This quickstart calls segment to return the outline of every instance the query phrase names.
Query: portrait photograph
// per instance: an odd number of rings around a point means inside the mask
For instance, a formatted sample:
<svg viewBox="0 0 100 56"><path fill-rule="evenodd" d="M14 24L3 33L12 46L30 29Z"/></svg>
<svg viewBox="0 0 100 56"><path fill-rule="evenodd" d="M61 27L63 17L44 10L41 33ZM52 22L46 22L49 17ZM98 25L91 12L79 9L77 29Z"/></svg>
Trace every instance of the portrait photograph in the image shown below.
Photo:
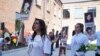
<svg viewBox="0 0 100 56"><path fill-rule="evenodd" d="M90 23L94 22L93 14L91 13L85 13L85 23Z"/></svg>

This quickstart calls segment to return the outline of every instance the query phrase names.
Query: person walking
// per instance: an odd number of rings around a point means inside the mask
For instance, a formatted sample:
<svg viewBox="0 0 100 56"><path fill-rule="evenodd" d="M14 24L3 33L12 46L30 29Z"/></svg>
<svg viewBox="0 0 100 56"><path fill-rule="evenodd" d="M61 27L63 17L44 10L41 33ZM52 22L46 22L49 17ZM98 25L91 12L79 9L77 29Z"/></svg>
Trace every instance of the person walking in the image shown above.
<svg viewBox="0 0 100 56"><path fill-rule="evenodd" d="M100 31L96 32L93 33L92 29L91 28L87 28L87 35L90 41L93 41L97 39L97 44L96 42L97 49L95 53L95 56L100 56Z"/></svg>
<svg viewBox="0 0 100 56"><path fill-rule="evenodd" d="M53 52L53 45L55 41L53 36L53 32L49 32L49 36L52 44L51 45L51 55L49 56L52 56Z"/></svg>
<svg viewBox="0 0 100 56"><path fill-rule="evenodd" d="M85 56L85 52L86 52L85 48L88 44L88 38L83 32L83 28L84 30L83 26L84 28L83 24L79 23L78 22L75 26L75 35L72 36L71 45L71 55L69 56ZM83 49L84 49L84 50L83 51Z"/></svg>
<svg viewBox="0 0 100 56"><path fill-rule="evenodd" d="M33 23L32 29L34 32L32 36L32 38L28 45L28 52L29 56L50 56L51 52L51 42L49 36L48 37L46 30L47 32L45 22L41 19L37 19L36 17L34 24Z"/></svg>
<svg viewBox="0 0 100 56"><path fill-rule="evenodd" d="M59 48L59 31L56 31L56 48Z"/></svg>

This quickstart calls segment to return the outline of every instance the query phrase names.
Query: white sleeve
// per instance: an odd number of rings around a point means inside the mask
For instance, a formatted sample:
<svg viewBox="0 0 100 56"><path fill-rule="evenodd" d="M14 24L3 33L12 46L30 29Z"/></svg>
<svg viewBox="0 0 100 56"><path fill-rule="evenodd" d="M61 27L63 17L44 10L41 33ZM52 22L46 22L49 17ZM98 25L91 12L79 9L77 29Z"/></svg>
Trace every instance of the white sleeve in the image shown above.
<svg viewBox="0 0 100 56"><path fill-rule="evenodd" d="M95 33L94 36L94 40L97 39L97 35L99 34Z"/></svg>
<svg viewBox="0 0 100 56"><path fill-rule="evenodd" d="M9 33L6 32L4 37L7 38L5 37L10 37Z"/></svg>
<svg viewBox="0 0 100 56"><path fill-rule="evenodd" d="M47 54L51 54L51 42L48 37L45 37L44 46L44 53Z"/></svg>
<svg viewBox="0 0 100 56"><path fill-rule="evenodd" d="M84 36L84 45L88 45L89 41L88 43L88 37L86 36Z"/></svg>
<svg viewBox="0 0 100 56"><path fill-rule="evenodd" d="M32 44L31 40L28 44L27 50L28 49L29 50Z"/></svg>

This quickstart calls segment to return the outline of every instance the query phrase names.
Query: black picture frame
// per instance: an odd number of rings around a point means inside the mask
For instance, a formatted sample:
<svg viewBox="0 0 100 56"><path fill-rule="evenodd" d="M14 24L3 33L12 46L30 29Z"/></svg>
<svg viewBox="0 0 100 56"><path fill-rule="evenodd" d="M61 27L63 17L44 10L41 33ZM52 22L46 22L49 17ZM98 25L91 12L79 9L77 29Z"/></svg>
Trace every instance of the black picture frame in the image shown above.
<svg viewBox="0 0 100 56"><path fill-rule="evenodd" d="M85 23L90 23L94 22L94 20L93 13L89 12L90 13L85 13Z"/></svg>
<svg viewBox="0 0 100 56"><path fill-rule="evenodd" d="M34 0L23 0L22 8L21 9L21 13L28 14L29 14L30 10L31 10L32 2ZM26 3L28 3L29 6L27 7L28 13L24 13L27 11L24 11L24 8Z"/></svg>

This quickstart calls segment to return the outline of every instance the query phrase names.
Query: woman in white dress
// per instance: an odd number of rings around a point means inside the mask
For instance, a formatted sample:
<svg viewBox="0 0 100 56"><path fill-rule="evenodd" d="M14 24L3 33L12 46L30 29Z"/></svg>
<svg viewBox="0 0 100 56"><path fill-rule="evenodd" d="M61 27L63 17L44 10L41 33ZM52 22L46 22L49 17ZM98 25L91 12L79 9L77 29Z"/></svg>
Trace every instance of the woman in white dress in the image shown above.
<svg viewBox="0 0 100 56"><path fill-rule="evenodd" d="M83 45L87 46L88 44L88 39L86 35L84 34L83 33L83 24L79 23L78 22L75 26L75 34L72 38L71 45L71 55L69 56L80 56L79 53L81 51L77 52L81 47ZM84 51L82 55L82 56L86 56L84 54Z"/></svg>
<svg viewBox="0 0 100 56"><path fill-rule="evenodd" d="M100 31L96 32L93 32L92 28L88 27L87 30L87 35L90 41L93 41L97 39L97 44L96 42L97 48L97 49L95 53L95 56L100 56Z"/></svg>
<svg viewBox="0 0 100 56"><path fill-rule="evenodd" d="M28 52L29 56L50 56L51 52L51 43L49 38L46 33L46 27L45 22L41 19L35 19L35 21L32 27L32 28L34 32L32 36L32 38L29 43L28 46Z"/></svg>

